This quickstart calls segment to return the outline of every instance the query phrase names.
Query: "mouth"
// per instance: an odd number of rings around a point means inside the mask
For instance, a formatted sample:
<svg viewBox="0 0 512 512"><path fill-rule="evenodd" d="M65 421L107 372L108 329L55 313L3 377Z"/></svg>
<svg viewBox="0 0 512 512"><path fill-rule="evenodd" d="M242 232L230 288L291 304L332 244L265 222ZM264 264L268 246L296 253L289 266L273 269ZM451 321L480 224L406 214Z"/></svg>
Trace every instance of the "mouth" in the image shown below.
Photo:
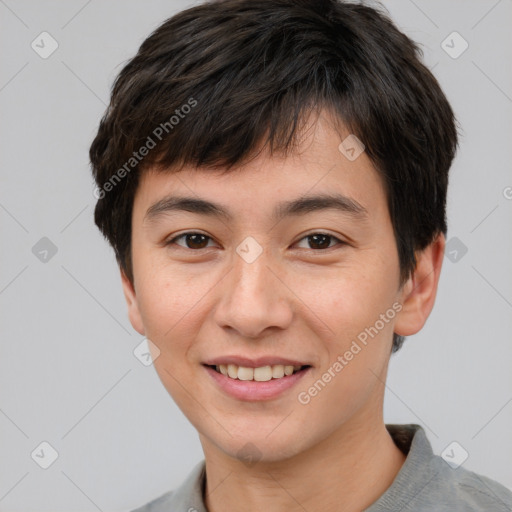
<svg viewBox="0 0 512 512"><path fill-rule="evenodd" d="M226 355L217 358L204 361L202 365L216 389L236 400L247 401L261 401L279 399L288 395L313 369L313 365L305 364L299 360L294 360L278 356L265 356L254 358L248 358L236 355Z"/></svg>
<svg viewBox="0 0 512 512"><path fill-rule="evenodd" d="M257 367L240 366L233 364L222 364L218 365L205 365L220 374L233 380L246 381L267 382L273 380L279 380L304 371L311 367L308 365L284 365L280 364L272 365L268 365Z"/></svg>

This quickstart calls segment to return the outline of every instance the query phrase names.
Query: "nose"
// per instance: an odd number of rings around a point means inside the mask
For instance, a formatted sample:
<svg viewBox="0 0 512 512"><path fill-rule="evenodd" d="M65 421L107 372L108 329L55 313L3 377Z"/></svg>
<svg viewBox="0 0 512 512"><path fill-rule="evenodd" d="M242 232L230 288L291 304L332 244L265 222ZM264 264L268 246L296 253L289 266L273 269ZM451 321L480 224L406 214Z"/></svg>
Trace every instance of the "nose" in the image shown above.
<svg viewBox="0 0 512 512"><path fill-rule="evenodd" d="M256 339L263 337L266 329L285 329L290 325L293 315L293 293L286 284L286 279L276 263L271 261L267 254L264 250L254 261L250 262L237 254L235 255L232 269L223 281L218 290L219 296L218 305L215 312L215 319L218 325L224 329L228 328L237 332L240 337Z"/></svg>

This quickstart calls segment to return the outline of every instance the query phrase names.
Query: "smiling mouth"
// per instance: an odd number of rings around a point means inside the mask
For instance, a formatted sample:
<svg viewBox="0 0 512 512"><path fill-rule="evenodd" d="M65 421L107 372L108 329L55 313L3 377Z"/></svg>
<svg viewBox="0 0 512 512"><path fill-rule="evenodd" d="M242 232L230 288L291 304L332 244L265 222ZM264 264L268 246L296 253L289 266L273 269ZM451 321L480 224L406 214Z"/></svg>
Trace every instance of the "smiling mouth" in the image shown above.
<svg viewBox="0 0 512 512"><path fill-rule="evenodd" d="M259 367L255 368L239 366L234 364L222 365L206 365L221 374L233 380L266 382L275 379L281 379L304 370L310 367L309 365L298 366L284 365L276 365Z"/></svg>

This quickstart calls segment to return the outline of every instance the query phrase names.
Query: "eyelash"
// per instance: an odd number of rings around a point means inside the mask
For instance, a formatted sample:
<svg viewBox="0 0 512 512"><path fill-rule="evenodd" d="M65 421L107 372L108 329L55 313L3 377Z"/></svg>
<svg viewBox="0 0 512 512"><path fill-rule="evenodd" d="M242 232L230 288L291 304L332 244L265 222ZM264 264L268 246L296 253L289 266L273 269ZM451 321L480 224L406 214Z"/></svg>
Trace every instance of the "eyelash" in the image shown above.
<svg viewBox="0 0 512 512"><path fill-rule="evenodd" d="M205 237L210 240L214 240L204 233L191 231L183 233L165 242L165 245L168 246L175 244L181 248L187 250L198 252L205 249L209 248L207 247L199 249L193 249L186 247L179 246L176 241L189 235L201 235ZM347 245L347 243L331 234L322 232L313 232L301 238L297 243L312 236L317 235L322 235L328 237L333 240L337 241L339 246ZM336 246L320 249L308 249L315 252L320 252L328 250L326 249L331 249Z"/></svg>

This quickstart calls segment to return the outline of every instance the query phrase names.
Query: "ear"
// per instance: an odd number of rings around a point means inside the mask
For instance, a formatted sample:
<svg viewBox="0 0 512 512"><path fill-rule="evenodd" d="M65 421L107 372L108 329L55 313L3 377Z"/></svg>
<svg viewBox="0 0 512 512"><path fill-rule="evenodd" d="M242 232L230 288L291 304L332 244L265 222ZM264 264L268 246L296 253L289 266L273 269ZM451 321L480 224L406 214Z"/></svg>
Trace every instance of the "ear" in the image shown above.
<svg viewBox="0 0 512 512"><path fill-rule="evenodd" d="M441 232L434 241L421 252L416 253L416 266L414 271L402 288L401 297L402 309L396 317L394 332L399 335L406 336L416 334L424 325L433 308L442 266L445 246L445 237Z"/></svg>
<svg viewBox="0 0 512 512"><path fill-rule="evenodd" d="M145 335L145 331L140 312L137 299L136 294L134 287L132 283L121 268L121 277L124 295L127 303L128 309L128 314L130 322L133 328L141 335Z"/></svg>

